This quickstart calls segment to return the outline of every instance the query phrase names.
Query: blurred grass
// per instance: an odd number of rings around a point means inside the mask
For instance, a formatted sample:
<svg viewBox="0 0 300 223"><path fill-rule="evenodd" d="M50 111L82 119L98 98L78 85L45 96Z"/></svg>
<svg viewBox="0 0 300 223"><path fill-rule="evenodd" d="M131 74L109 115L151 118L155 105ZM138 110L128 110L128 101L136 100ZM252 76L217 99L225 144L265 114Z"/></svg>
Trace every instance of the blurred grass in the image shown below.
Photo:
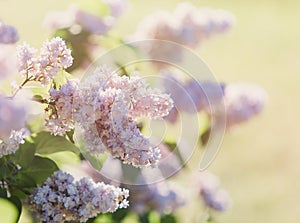
<svg viewBox="0 0 300 223"><path fill-rule="evenodd" d="M203 43L198 52L211 68L219 80L228 82L243 81L255 82L265 88L269 95L269 101L263 114L227 134L222 145L221 150L216 159L209 169L221 177L224 187L228 189L234 201L234 205L229 213L218 216L219 222L226 223L261 223L270 222L275 223L294 222L300 219L299 204L300 195L298 191L300 184L300 174L299 167L300 147L299 136L300 128L299 122L300 106L299 102L300 90L299 86L300 80L299 70L300 48L300 16L299 12L300 1L294 0L283 1L277 0L245 1L232 0L228 1L217 0L213 1L206 0L198 1L193 1L197 6L207 6L229 10L237 16L237 25L231 32L213 38ZM68 0L63 1L53 0L42 1L34 0L27 1L7 0L0 0L0 19L17 27L23 40L38 47L47 36L41 25L44 16L47 11L65 8L72 1ZM149 1L132 0L130 8L117 25L116 29L125 34L129 34L135 30L136 25L143 17L158 9L172 10L179 0Z"/></svg>

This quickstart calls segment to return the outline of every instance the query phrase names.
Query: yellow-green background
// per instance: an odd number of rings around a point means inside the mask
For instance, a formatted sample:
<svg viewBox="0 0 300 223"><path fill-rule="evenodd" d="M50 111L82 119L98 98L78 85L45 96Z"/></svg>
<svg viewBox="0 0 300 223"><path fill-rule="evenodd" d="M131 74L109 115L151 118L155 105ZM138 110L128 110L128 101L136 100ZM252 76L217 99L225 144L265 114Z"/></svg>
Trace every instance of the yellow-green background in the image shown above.
<svg viewBox="0 0 300 223"><path fill-rule="evenodd" d="M211 68L219 80L228 82L241 81L255 82L265 88L269 96L269 100L263 113L258 117L230 132L225 137L221 150L216 159L209 169L221 177L224 187L228 189L234 201L232 209L227 213L218 217L220 223L268 223L299 222L300 216L300 125L299 121L300 107L299 101L300 91L300 0L262 0L250 1L232 0L228 1L220 0L194 0L195 5L222 8L230 11L237 17L237 24L229 33L215 37L203 43L198 52ZM67 0L23 0L0 0L0 19L17 27L22 39L33 45L38 46L48 37L41 25L46 12L52 10L63 9L73 1ZM132 0L126 13L121 18L116 27L121 33L128 34L134 31L137 24L143 17L158 9L173 10L178 0L154 0L150 1L138 0Z"/></svg>

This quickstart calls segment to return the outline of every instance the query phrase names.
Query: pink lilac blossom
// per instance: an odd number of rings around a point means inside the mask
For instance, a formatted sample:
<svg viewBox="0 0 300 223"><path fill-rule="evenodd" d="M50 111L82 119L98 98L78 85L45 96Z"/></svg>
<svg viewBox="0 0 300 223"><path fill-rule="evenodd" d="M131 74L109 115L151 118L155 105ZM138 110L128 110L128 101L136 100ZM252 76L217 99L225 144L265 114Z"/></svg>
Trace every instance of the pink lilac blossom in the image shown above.
<svg viewBox="0 0 300 223"><path fill-rule="evenodd" d="M185 81L182 80L178 77L176 77L177 73L163 72L165 78L163 82L166 92L170 93L170 94L174 101L175 105L170 114L170 117L167 116L166 119L172 123L177 122L178 112L183 111L191 113L201 112L199 111L203 110L208 110L210 106L219 103L223 100L224 84L219 83L210 81L198 81L194 79L190 79Z"/></svg>
<svg viewBox="0 0 300 223"><path fill-rule="evenodd" d="M57 135L62 135L67 132L71 130L74 126L73 127L73 122L74 104L76 100L78 100L78 79L71 79L64 85L58 90L51 88L49 91L50 98L49 101L49 105L47 109L50 113L49 118L46 122L46 127L48 127L52 134Z"/></svg>
<svg viewBox="0 0 300 223"><path fill-rule="evenodd" d="M231 204L231 200L228 193L224 189L220 188L220 183L218 178L214 175L208 172L204 172L200 174L199 180L200 192L199 190L200 196L205 204L206 205L210 208L217 211L225 211L229 208Z"/></svg>
<svg viewBox="0 0 300 223"><path fill-rule="evenodd" d="M66 47L64 40L59 37L56 37L48 41L45 42L40 50L40 55L36 57L37 50L31 47L25 43L17 48L17 52L19 64L18 69L21 74L28 79L39 81L44 85L48 84L50 80L52 80L60 70L65 69L71 66L73 62L73 58L71 55L71 50Z"/></svg>
<svg viewBox="0 0 300 223"><path fill-rule="evenodd" d="M40 217L43 222L65 222L69 221L78 222L85 222L90 218L94 217L101 213L114 212L119 208L126 208L130 205L127 199L130 195L128 190L101 183L95 183L87 178L83 178L75 182L73 176L61 171L57 171L43 183L43 185L38 187L33 193L30 198L32 207L40 214Z"/></svg>
<svg viewBox="0 0 300 223"><path fill-rule="evenodd" d="M237 83L233 84L226 85L224 98L226 109L226 118L227 116L226 123L228 128L232 126L240 123L246 121L255 115L259 114L262 110L266 102L267 96L265 90L258 86L253 84L245 83Z"/></svg>
<svg viewBox="0 0 300 223"><path fill-rule="evenodd" d="M234 16L230 13L224 10L217 10L206 8L202 8L198 9L191 4L191 3L179 3L173 13L162 12L158 12L145 18L145 19L141 21L134 36L135 39L155 39L172 41L181 44L191 47L196 47L205 39L216 33L221 33L227 31L235 22Z"/></svg>
<svg viewBox="0 0 300 223"><path fill-rule="evenodd" d="M91 152L95 154L108 150L114 157L119 158L125 163L131 164L137 167L146 166L155 166L160 156L159 148L152 147L148 139L142 135L136 124L135 119L141 116L147 116L154 119L161 118L167 115L174 103L169 96L156 90L150 89L142 79L135 77L129 78L125 76L120 76L116 73L104 67L99 67L91 77L86 79L80 90L80 100L78 105L78 109L74 116L75 121L81 125L86 133L91 132L93 136L88 138L95 138L95 128L102 143L98 147L86 148ZM89 135L83 135L86 137Z"/></svg>
<svg viewBox="0 0 300 223"><path fill-rule="evenodd" d="M93 75L85 79L82 84L78 87L78 83L63 85L59 90L50 90L51 96L49 110L53 105L52 114L47 122L53 134L62 134L70 130L73 122L79 125L83 130L83 137L86 143L87 151L95 155L108 151L115 157L121 159L125 163L131 164L137 167L146 166L155 166L160 156L160 150L156 147L152 147L148 139L143 136L137 126L135 119L142 116L146 116L153 119L160 119L167 115L173 106L173 102L169 95L161 93L159 90L151 89L141 78L121 76L105 67L101 67L97 69Z"/></svg>
<svg viewBox="0 0 300 223"><path fill-rule="evenodd" d="M13 26L7 25L0 21L0 44L12 44L16 43L19 39L18 33L16 29Z"/></svg>

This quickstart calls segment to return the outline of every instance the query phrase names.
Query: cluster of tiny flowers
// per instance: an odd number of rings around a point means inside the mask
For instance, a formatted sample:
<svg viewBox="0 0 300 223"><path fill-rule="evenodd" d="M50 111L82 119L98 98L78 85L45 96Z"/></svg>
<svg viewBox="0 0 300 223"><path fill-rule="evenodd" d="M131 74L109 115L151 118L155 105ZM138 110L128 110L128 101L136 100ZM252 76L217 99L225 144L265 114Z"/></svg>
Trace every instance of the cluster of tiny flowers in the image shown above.
<svg viewBox="0 0 300 223"><path fill-rule="evenodd" d="M73 62L73 58L71 55L71 50L66 48L64 40L59 37L56 37L51 40L45 42L40 50L40 55L36 57L37 50L31 47L25 43L17 47L18 65L18 69L21 74L26 78L32 80L40 81L44 85L48 84L50 80L52 80L61 69L65 69L71 66Z"/></svg>
<svg viewBox="0 0 300 223"><path fill-rule="evenodd" d="M176 122L178 115L178 111L183 111L187 112L194 113L198 112L204 109L208 109L212 105L218 103L223 99L224 93L224 85L216 82L208 81L198 81L194 79L190 79L186 81L182 81L174 75L174 73L169 73L164 72L164 86L166 90L171 96L174 101L175 106L169 116L165 119L171 122Z"/></svg>
<svg viewBox="0 0 300 223"><path fill-rule="evenodd" d="M89 218L93 218L101 213L113 212L120 208L126 208L130 205L127 199L129 196L129 192L127 189L123 189L102 183L95 183L87 178L83 178L75 182L73 176L61 171L57 171L40 186L38 187L30 197L31 206L40 214L40 217L43 222L67 222L71 221L76 222L86 222Z"/></svg>
<svg viewBox="0 0 300 223"><path fill-rule="evenodd" d="M229 208L231 204L231 200L228 193L224 189L220 188L220 183L218 178L212 174L208 172L206 172L201 174L200 179L200 195L202 199L206 205L214 210L219 211L225 211Z"/></svg>
<svg viewBox="0 0 300 223"><path fill-rule="evenodd" d="M253 116L261 112L265 104L267 97L265 90L258 86L253 84L243 83L237 83L235 84L230 84L226 86L225 91L225 95L224 99L226 110L226 122L228 127L238 124L249 119Z"/></svg>
<svg viewBox="0 0 300 223"><path fill-rule="evenodd" d="M20 144L22 144L25 142L24 139L24 129L20 129L22 130L12 130L8 139L0 139L0 158L6 155L12 154L16 152L19 148Z"/></svg>
<svg viewBox="0 0 300 223"><path fill-rule="evenodd" d="M62 135L73 128L74 101L79 99L77 98L78 91L78 79L71 79L73 80L68 80L67 84L63 85L59 90L52 88L49 91L50 98L49 101L49 105L47 109L50 113L49 119L45 121L47 126L53 135Z"/></svg>
<svg viewBox="0 0 300 223"><path fill-rule="evenodd" d="M155 89L151 89L141 78L121 76L105 67L96 68L95 74L87 78L79 87L78 82L69 82L61 87L59 91L55 90L50 90L51 100L49 110L53 105L52 114L47 124L50 128L53 134L62 134L70 129L72 121L79 125L83 130L83 137L86 143L87 151L93 154L99 154L108 151L115 157L121 159L125 163L131 164L137 167L146 166L155 166L160 156L160 152L159 148L153 148L148 139L142 135L136 124L135 119L139 117L144 116L154 119L158 119L167 115L173 106L173 101L167 94L163 94L159 91Z"/></svg>
<svg viewBox="0 0 300 223"><path fill-rule="evenodd" d="M213 34L227 31L235 22L234 16L229 12L222 10L215 10L207 8L201 8L199 9L195 7L190 3L181 3L180 2L172 14L162 11L152 15L144 19L138 27L135 36L140 39L152 39L167 40L192 47L199 45L203 39L207 38Z"/></svg>
<svg viewBox="0 0 300 223"><path fill-rule="evenodd" d="M7 25L0 21L0 44L12 44L16 43L19 39L18 33L16 29L13 26Z"/></svg>
<svg viewBox="0 0 300 223"><path fill-rule="evenodd" d="M75 121L81 125L87 134L85 134L86 141L97 136L102 142L96 147L88 147L89 151L95 154L108 150L114 157L119 158L125 163L131 164L137 167L143 166L156 165L160 155L159 148L152 148L148 139L143 136L137 126L135 120L137 117L144 116L154 119L161 118L167 115L173 106L173 102L169 96L156 90L150 89L147 85L141 78L135 77L129 78L125 76L120 76L116 73L104 67L99 67L92 76L86 79L79 92L81 100L79 100L78 109L74 116Z"/></svg>
<svg viewBox="0 0 300 223"><path fill-rule="evenodd" d="M173 212L178 208L184 205L186 201L185 200L181 192L183 192L177 187L173 187L173 185L170 185L165 182L160 182L160 183L148 185L137 185L130 188L131 197L130 198L131 206L134 211L141 214L146 212L150 210L154 210L161 214L169 214Z"/></svg>

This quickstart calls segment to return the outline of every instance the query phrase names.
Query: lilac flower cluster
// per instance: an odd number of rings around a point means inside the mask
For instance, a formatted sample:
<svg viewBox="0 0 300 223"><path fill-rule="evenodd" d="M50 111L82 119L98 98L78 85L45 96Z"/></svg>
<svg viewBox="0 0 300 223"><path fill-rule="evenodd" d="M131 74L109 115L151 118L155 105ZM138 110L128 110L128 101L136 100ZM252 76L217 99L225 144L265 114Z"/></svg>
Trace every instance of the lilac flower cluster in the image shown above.
<svg viewBox="0 0 300 223"><path fill-rule="evenodd" d="M267 96L265 90L258 86L253 84L245 83L237 83L235 84L230 84L226 86L225 91L225 95L224 99L226 108L227 124L228 127L235 125L248 120L253 116L261 112L266 102Z"/></svg>
<svg viewBox="0 0 300 223"><path fill-rule="evenodd" d="M41 220L44 222L64 222L68 221L81 222L85 222L90 218L94 217L101 213L113 212L120 208L126 208L130 205L127 200L129 193L128 189L123 189L101 183L96 184L87 178L83 178L78 181L74 182L74 179L72 175L65 173L61 171L57 171L40 186L34 191L33 195L31 195L30 200L32 207L39 212Z"/></svg>
<svg viewBox="0 0 300 223"><path fill-rule="evenodd" d="M50 80L52 80L61 69L65 69L71 66L73 62L73 58L71 55L71 50L67 48L65 42L59 37L57 37L45 42L40 50L40 55L36 57L37 50L31 47L25 43L17 47L18 65L18 69L21 74L27 79L31 80L40 81L44 85L48 84Z"/></svg>
<svg viewBox="0 0 300 223"><path fill-rule="evenodd" d="M225 211L229 208L231 204L231 200L228 193L224 189L220 188L220 183L218 178L212 174L208 172L206 172L201 174L199 179L200 185L200 195L202 199L206 205L214 210L219 211Z"/></svg>
<svg viewBox="0 0 300 223"><path fill-rule="evenodd" d="M46 17L44 21L44 25L51 33L59 29L69 29L72 33L77 34L83 30L90 32L91 34L100 35L107 33L114 23L117 17L121 15L124 10L126 6L126 0L106 0L104 3L106 4L110 12L109 15L103 16L101 17L79 9L76 5L72 5L64 11L58 11L49 13Z"/></svg>
<svg viewBox="0 0 300 223"><path fill-rule="evenodd" d="M183 111L191 113L195 113L204 110L208 110L209 107L214 104L219 103L223 100L223 92L224 88L223 84L215 82L209 81L198 81L194 79L191 79L184 81L179 78L177 74L164 71L164 86L167 92L171 94L172 99L174 100L175 106L170 113L171 114L165 118L172 123L177 121L179 111Z"/></svg>
<svg viewBox="0 0 300 223"><path fill-rule="evenodd" d="M88 151L93 154L97 154L109 151L114 157L119 158L125 163L131 164L138 167L156 165L160 155L160 150L151 146L149 140L142 135L136 124L135 119L142 116L157 119L166 116L173 106L173 102L169 96L155 89L151 89L141 78L121 76L105 67L99 67L91 77L88 77L79 87L77 82L69 82L61 87L59 91L55 90L50 90L51 100L51 106L55 106L55 111L50 117L50 121L46 122L53 134L62 134L71 128L72 119L76 123L82 127L84 131L83 135Z"/></svg>
<svg viewBox="0 0 300 223"><path fill-rule="evenodd" d="M24 131L26 116L26 111L17 101L0 96L0 158L5 155L11 154L16 152L19 147L19 144L25 142L23 141L24 135Z"/></svg>
<svg viewBox="0 0 300 223"><path fill-rule="evenodd" d="M19 39L18 33L16 29L13 26L7 25L0 21L0 44L12 44L16 43Z"/></svg>
<svg viewBox="0 0 300 223"><path fill-rule="evenodd" d="M178 187L174 187L174 185L167 184L166 182L160 182L160 183L148 185L141 185L131 186L130 189L131 195L130 200L132 209L136 212L142 214L150 210L154 210L161 214L169 214L173 212L177 209L185 204L186 202L181 192L182 192Z"/></svg>
<svg viewBox="0 0 300 223"><path fill-rule="evenodd" d="M78 80L74 79L71 79L64 85L58 90L51 88L49 91L50 97L49 101L49 105L47 109L50 113L49 118L46 122L46 125L49 129L54 135L61 135L68 131L72 130L73 124L73 114L75 109L74 106L74 101L79 99L77 95L78 93Z"/></svg>
<svg viewBox="0 0 300 223"><path fill-rule="evenodd" d="M1 139L0 137L0 158L6 155L12 154L16 152L19 148L19 145L24 143L25 142L24 139L25 137L24 132L25 130L23 129L19 129L21 130L12 130L8 139Z"/></svg>
<svg viewBox="0 0 300 223"><path fill-rule="evenodd" d="M192 47L196 47L205 39L216 33L226 32L235 22L235 18L232 14L224 10L215 10L207 8L202 8L198 9L191 4L191 3L179 3L178 5L172 14L162 11L154 14L141 21L134 36L139 39L152 39L167 40Z"/></svg>

